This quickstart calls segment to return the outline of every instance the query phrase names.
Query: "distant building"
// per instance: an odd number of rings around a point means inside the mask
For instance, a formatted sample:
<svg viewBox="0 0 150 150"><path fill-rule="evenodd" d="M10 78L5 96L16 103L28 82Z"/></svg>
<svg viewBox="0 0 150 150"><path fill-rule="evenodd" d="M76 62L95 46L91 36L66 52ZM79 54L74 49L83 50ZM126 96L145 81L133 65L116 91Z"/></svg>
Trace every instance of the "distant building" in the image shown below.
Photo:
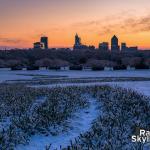
<svg viewBox="0 0 150 150"><path fill-rule="evenodd" d="M129 46L128 51L138 51L138 47L136 46L134 47L130 47Z"/></svg>
<svg viewBox="0 0 150 150"><path fill-rule="evenodd" d="M69 66L62 66L61 65L60 70L64 71L68 71L69 70Z"/></svg>
<svg viewBox="0 0 150 150"><path fill-rule="evenodd" d="M126 43L121 43L121 51L126 51L127 50L127 46Z"/></svg>
<svg viewBox="0 0 150 150"><path fill-rule="evenodd" d="M37 42L32 45L34 45L34 49L44 49L44 44L40 42Z"/></svg>
<svg viewBox="0 0 150 150"><path fill-rule="evenodd" d="M113 67L104 67L104 70L107 71L113 71Z"/></svg>
<svg viewBox="0 0 150 150"><path fill-rule="evenodd" d="M83 66L83 70L87 71L91 71L92 69L92 67L87 66Z"/></svg>
<svg viewBox="0 0 150 150"><path fill-rule="evenodd" d="M81 49L82 45L81 43L81 39L78 35L77 33L75 36L75 40L74 49Z"/></svg>
<svg viewBox="0 0 150 150"><path fill-rule="evenodd" d="M119 52L120 50L119 43L118 45L118 40L117 36L114 35L111 40L111 51L114 52Z"/></svg>
<svg viewBox="0 0 150 150"><path fill-rule="evenodd" d="M127 70L131 71L129 70L135 70L135 67L127 66Z"/></svg>
<svg viewBox="0 0 150 150"><path fill-rule="evenodd" d="M84 46L81 42L81 39L78 35L77 33L75 36L75 43L73 49L76 50L85 49L89 49L89 47L85 45Z"/></svg>
<svg viewBox="0 0 150 150"><path fill-rule="evenodd" d="M48 37L41 37L41 38L40 42L35 42L33 45L34 49L48 49Z"/></svg>
<svg viewBox="0 0 150 150"><path fill-rule="evenodd" d="M134 52L138 51L138 47L137 46L133 47L127 47L126 43L122 43L121 46L121 52L127 52L125 53L130 52Z"/></svg>
<svg viewBox="0 0 150 150"><path fill-rule="evenodd" d="M44 49L48 49L48 37L41 37L41 43L45 44L44 45Z"/></svg>
<svg viewBox="0 0 150 150"><path fill-rule="evenodd" d="M82 44L81 43L81 39L78 35L77 33L75 36L75 46L81 46Z"/></svg>
<svg viewBox="0 0 150 150"><path fill-rule="evenodd" d="M109 43L108 42L104 42L99 44L99 49L103 51L108 51L109 49Z"/></svg>

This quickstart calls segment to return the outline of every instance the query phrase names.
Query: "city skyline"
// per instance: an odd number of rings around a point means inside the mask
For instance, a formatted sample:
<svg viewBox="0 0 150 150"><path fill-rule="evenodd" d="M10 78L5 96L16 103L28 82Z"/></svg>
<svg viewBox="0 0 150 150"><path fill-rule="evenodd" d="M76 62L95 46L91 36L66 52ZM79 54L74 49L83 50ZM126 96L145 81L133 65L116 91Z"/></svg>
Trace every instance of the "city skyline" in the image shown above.
<svg viewBox="0 0 150 150"><path fill-rule="evenodd" d="M98 47L96 47L93 45L84 45L82 42L82 38L76 33L74 40L74 43L73 50L87 50L85 49L91 50L98 49L102 51L108 52L109 51L117 53L122 52L135 52L141 49L138 49L138 46L128 46L128 43L120 41L119 43L119 38L115 35L114 34L111 38L111 43L110 43L107 41L100 42ZM35 43L37 44L36 46L34 42L34 46L35 50L38 46L39 49L43 49L42 43Z"/></svg>
<svg viewBox="0 0 150 150"><path fill-rule="evenodd" d="M33 48L32 43L37 40L43 35L49 37L49 47L71 47L74 43L74 36L76 32L79 33L82 38L83 44L88 45L93 45L97 48L99 43L103 41L107 41L110 43L112 35L116 34L121 42L127 42L129 46L133 46L137 45L141 49L150 49L150 45L149 41L150 37L150 1L146 0L134 0L132 1L128 0L124 1L116 0L85 0L75 0L77 1L69 0L64 0L60 1L56 0L42 0L44 1L37 0L36 2L32 0L22 1L24 0L16 0L12 1L8 0L0 0L0 19L2 20L1 24L0 35L0 46L3 47L28 48Z"/></svg>

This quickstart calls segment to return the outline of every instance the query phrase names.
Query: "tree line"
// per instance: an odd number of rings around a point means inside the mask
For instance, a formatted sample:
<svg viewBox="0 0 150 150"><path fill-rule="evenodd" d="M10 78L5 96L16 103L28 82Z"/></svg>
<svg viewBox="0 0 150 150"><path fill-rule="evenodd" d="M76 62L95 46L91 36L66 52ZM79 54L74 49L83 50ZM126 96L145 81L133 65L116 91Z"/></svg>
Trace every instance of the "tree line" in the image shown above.
<svg viewBox="0 0 150 150"><path fill-rule="evenodd" d="M95 50L80 50L60 49L39 50L30 49L32 50L10 50L0 51L0 68L13 67L19 67L17 66L24 67L30 66L45 67L51 67L72 66L77 66L96 67L127 67L127 66L139 68L143 69L150 68L150 51L142 51L123 53L113 53L105 51Z"/></svg>

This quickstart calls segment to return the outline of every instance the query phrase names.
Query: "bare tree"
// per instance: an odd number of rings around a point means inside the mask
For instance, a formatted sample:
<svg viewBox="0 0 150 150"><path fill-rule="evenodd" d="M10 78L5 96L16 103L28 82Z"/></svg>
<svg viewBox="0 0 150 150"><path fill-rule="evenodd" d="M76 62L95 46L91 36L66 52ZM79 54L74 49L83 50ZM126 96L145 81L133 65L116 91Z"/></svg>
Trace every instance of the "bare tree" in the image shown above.
<svg viewBox="0 0 150 150"><path fill-rule="evenodd" d="M134 67L141 64L142 58L138 57L124 57L126 58L122 58L122 60L121 60L123 65L128 66Z"/></svg>
<svg viewBox="0 0 150 150"><path fill-rule="evenodd" d="M59 67L68 66L69 64L69 62L59 59L54 59L51 65L55 67Z"/></svg>
<svg viewBox="0 0 150 150"><path fill-rule="evenodd" d="M150 58L146 58L148 59L145 59L144 63L146 66L150 68Z"/></svg>
<svg viewBox="0 0 150 150"><path fill-rule="evenodd" d="M35 62L36 67L37 66L42 67L47 67L51 66L51 65L53 62L53 60L46 58L38 60Z"/></svg>
<svg viewBox="0 0 150 150"><path fill-rule="evenodd" d="M112 67L116 65L116 63L112 61L106 60L101 60L91 59L87 61L86 66L91 67L104 67L102 68L107 67Z"/></svg>
<svg viewBox="0 0 150 150"><path fill-rule="evenodd" d="M16 60L15 59L11 60L8 60L7 63L7 67L11 67L20 66L21 65L21 61L20 60Z"/></svg>
<svg viewBox="0 0 150 150"><path fill-rule="evenodd" d="M2 68L6 66L6 64L1 58L0 60L0 68Z"/></svg>

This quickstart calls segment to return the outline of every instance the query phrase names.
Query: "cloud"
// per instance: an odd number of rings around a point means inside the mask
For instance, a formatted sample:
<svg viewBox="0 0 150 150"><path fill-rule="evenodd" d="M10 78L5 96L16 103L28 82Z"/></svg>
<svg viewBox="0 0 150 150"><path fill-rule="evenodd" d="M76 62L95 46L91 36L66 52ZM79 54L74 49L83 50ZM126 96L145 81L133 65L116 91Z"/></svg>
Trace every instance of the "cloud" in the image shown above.
<svg viewBox="0 0 150 150"><path fill-rule="evenodd" d="M101 19L97 20L93 20L82 22L75 23L71 26L78 29L80 29L78 28L88 31L92 31L99 34L99 35L112 34L117 33L115 32L122 34L131 33L148 32L150 31L150 13L145 14L147 15L141 16L136 16L136 12L132 11L122 12L121 13L110 16L107 16Z"/></svg>
<svg viewBox="0 0 150 150"><path fill-rule="evenodd" d="M12 44L22 43L23 41L19 39L15 38L10 38L4 37L0 37L0 42Z"/></svg>

